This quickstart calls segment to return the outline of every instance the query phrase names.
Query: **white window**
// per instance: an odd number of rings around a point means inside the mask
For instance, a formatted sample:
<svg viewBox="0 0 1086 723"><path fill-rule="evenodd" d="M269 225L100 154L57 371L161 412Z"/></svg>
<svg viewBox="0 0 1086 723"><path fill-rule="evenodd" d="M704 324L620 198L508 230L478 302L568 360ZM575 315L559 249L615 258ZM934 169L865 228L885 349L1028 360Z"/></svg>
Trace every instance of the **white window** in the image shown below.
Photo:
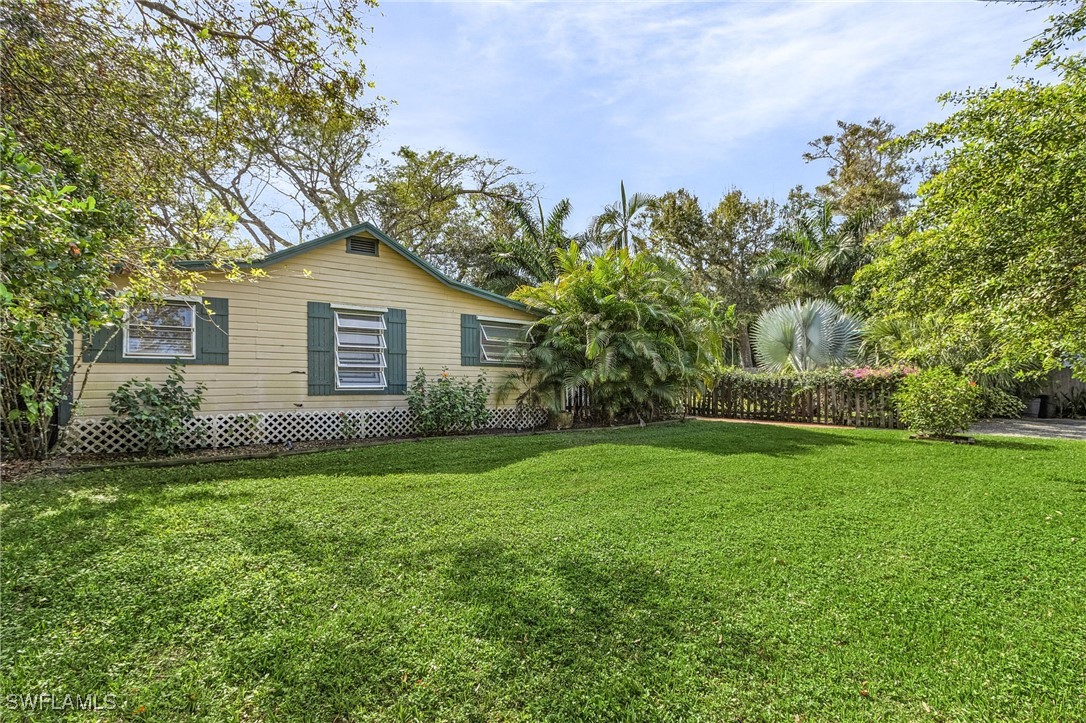
<svg viewBox="0 0 1086 723"><path fill-rule="evenodd" d="M383 312L335 310L336 357L336 384L339 389L381 390L386 388L386 348L385 333L386 327Z"/></svg>
<svg viewBox="0 0 1086 723"><path fill-rule="evenodd" d="M187 301L166 301L159 304L140 307L129 312L124 329L124 356L144 358L195 358L195 303Z"/></svg>
<svg viewBox="0 0 1086 723"><path fill-rule="evenodd" d="M521 356L528 346L527 333L527 326L522 324L479 320L480 332L481 358L484 363L514 363L519 362Z"/></svg>

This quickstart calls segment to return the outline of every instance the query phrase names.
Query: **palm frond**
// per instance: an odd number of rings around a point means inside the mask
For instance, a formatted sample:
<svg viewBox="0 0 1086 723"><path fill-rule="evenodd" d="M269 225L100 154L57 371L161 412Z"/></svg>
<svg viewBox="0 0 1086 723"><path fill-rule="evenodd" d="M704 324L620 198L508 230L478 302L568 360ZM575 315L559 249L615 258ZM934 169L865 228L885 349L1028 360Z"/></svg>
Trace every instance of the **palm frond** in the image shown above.
<svg viewBox="0 0 1086 723"><path fill-rule="evenodd" d="M855 358L860 335L861 324L833 302L825 300L813 300L776 306L762 313L752 326L752 342L762 368L768 371L804 371L824 367L845 365Z"/></svg>

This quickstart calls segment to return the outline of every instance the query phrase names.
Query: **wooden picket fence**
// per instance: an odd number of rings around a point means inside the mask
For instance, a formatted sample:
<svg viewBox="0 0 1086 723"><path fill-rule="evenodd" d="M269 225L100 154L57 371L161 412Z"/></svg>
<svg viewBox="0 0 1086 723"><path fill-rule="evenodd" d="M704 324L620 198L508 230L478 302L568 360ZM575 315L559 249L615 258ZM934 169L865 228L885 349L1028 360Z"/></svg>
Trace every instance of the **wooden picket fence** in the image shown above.
<svg viewBox="0 0 1086 723"><path fill-rule="evenodd" d="M737 385L723 380L702 394L694 394L687 400L687 413L696 416L719 418L763 420L896 429L903 428L891 399L892 390L885 386L878 388L851 388L827 383L801 387L794 382L782 379L769 379L755 383L747 382Z"/></svg>

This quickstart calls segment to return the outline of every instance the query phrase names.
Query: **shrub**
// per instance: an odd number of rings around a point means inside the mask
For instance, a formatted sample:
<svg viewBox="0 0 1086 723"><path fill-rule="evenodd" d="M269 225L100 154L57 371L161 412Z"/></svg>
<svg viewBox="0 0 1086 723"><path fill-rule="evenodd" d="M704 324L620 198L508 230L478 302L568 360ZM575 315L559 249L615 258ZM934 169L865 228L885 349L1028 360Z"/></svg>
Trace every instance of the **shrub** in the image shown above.
<svg viewBox="0 0 1086 723"><path fill-rule="evenodd" d="M823 386L840 391L864 390L893 392L897 390L902 380L917 371L912 367L897 365L898 366L833 368L798 372L789 371L779 372L750 372L737 367L724 368L717 371L712 380L713 386L723 386L739 390L757 390L772 386L784 386L799 392Z"/></svg>
<svg viewBox="0 0 1086 723"><path fill-rule="evenodd" d="M198 383L190 393L184 387L184 372L182 367L176 364L169 367L169 377L159 386L155 386L149 378L142 381L134 379L124 383L114 392L110 394L110 409L113 413L113 418L136 431L147 451L152 454L168 454L177 451L177 443L185 429L184 422L194 418L194 413L199 410L206 387Z"/></svg>
<svg viewBox="0 0 1086 723"><path fill-rule="evenodd" d="M750 372L737 368L727 368L717 371L711 383L711 393L690 395L687 412L715 416L747 417L791 421L805 420L820 423L865 425L874 421L879 427L895 423L896 415L886 415L886 400L891 399L903 380L915 372L913 368L899 365L890 367L861 367L841 369L822 369L800 372Z"/></svg>
<svg viewBox="0 0 1086 723"><path fill-rule="evenodd" d="M605 423L657 419L676 413L689 389L701 387L721 355L721 326L734 318L734 314L689 288L688 278L674 262L648 254L611 250L588 258L575 243L557 253L560 276L537 287L518 289L512 296L544 315L532 328L522 370L509 376L501 392L518 392L517 404L543 407L554 413L564 409L567 388L582 388L587 394L588 406L578 409L578 416Z"/></svg>
<svg viewBox="0 0 1086 723"><path fill-rule="evenodd" d="M1061 418L1065 418L1082 419L1086 418L1086 391L1073 389L1066 393L1059 393L1054 397L1052 413L1054 417Z"/></svg>
<svg viewBox="0 0 1086 723"><path fill-rule="evenodd" d="M980 408L981 392L976 383L958 375L947 367L936 367L907 376L894 397L901 419L910 429L926 436L947 437L967 429L975 420Z"/></svg>
<svg viewBox="0 0 1086 723"><path fill-rule="evenodd" d="M979 409L978 416L982 418L1019 418L1026 405L1020 398L1001 389L993 387L981 387Z"/></svg>
<svg viewBox="0 0 1086 723"><path fill-rule="evenodd" d="M408 405L415 418L419 431L428 436L470 431L484 426L490 420L487 404L490 393L490 386L485 376L481 375L474 381L450 377L447 368L443 368L442 373L433 381L428 379L425 370L419 368L407 392Z"/></svg>
<svg viewBox="0 0 1086 723"><path fill-rule="evenodd" d="M0 228L4 229L0 249L0 398L0 433L5 457L40 459L47 454L55 415L64 400L66 383L71 379L70 335L73 327L83 333L119 318L119 301L100 292L111 285L109 276L119 260L115 252L130 238L130 218L125 205L103 192L98 177L70 152L46 145L29 155L9 126L0 123Z"/></svg>

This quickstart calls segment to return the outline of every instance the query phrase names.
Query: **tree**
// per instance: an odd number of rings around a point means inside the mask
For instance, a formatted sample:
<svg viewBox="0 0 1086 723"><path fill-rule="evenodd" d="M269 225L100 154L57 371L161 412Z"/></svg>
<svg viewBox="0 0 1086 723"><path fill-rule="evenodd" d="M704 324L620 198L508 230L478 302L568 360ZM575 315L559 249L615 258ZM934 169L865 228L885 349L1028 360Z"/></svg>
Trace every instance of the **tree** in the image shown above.
<svg viewBox="0 0 1086 723"><path fill-rule="evenodd" d="M908 162L907 149L894 143L894 125L876 117L864 125L837 120L838 133L825 135L808 143L812 150L802 154L806 162L827 161L831 164L827 171L830 180L816 189L819 198L837 213L848 215L875 210L885 219L901 216L911 195L906 189L915 171Z"/></svg>
<svg viewBox="0 0 1086 723"><path fill-rule="evenodd" d="M737 188L727 192L713 210L706 215L695 196L682 189L662 195L655 205L651 218L649 243L655 248L675 258L688 272L694 289L734 306L740 363L747 368L754 367L748 326L776 295L774 280L757 274L756 270L772 248L778 211L774 201L746 198Z"/></svg>
<svg viewBox="0 0 1086 723"><path fill-rule="evenodd" d="M516 170L498 160L440 150L420 152L403 147L388 160L377 159L372 139L385 121L385 100L372 95L358 51L362 45L364 12L373 0L308 0L286 4L265 0L239 5L221 0L162 3L152 0L4 0L0 6L0 29L5 39L0 56L0 104L21 141L33 150L47 144L71 148L97 169L110 192L139 208L148 222L146 234L201 258L217 255L243 256L273 251L324 231L371 220L447 269L460 274L458 250L480 247L489 233L487 222L508 200L523 201L535 195Z"/></svg>
<svg viewBox="0 0 1086 723"><path fill-rule="evenodd" d="M845 365L855 358L861 324L833 302L825 300L808 300L774 307L762 313L753 326L754 346L759 358L759 366L766 371L808 371L820 368Z"/></svg>
<svg viewBox="0 0 1086 723"><path fill-rule="evenodd" d="M635 251L644 244L644 239L637 234L641 227L648 222L648 215L655 201L655 197L650 194L636 193L628 197L624 186L624 182L620 182L620 198L616 203L606 206L603 212L592 219L589 226L589 236L602 246L614 249L623 249Z"/></svg>
<svg viewBox="0 0 1086 723"><path fill-rule="evenodd" d="M675 264L648 253L632 255L624 250L610 250L590 259L583 257L576 243L557 254L561 273L556 279L533 288L523 287L513 297L546 314L531 329L525 369L511 380L524 388L520 399L543 404L556 411L562 409L566 388L586 388L593 414L601 421L653 419L672 412L682 403L685 393L703 383L719 358L721 317L712 301L688 289L682 271Z"/></svg>
<svg viewBox="0 0 1086 723"><path fill-rule="evenodd" d="M341 216L330 217L331 226L348 226L371 218L386 232L416 252L429 258L454 275L462 277L472 273L472 266L489 253L492 239L506 234L520 224L514 209L536 197L536 189L522 180L520 171L497 159L458 154L444 150L420 152L402 146L394 156L394 161L381 161L366 181L359 180L349 187L350 201L344 204Z"/></svg>
<svg viewBox="0 0 1086 723"><path fill-rule="evenodd" d="M838 220L831 205L819 204L810 210L794 212L787 215L784 227L778 232L773 249L763 257L758 269L758 275L777 280L788 297L795 299L826 298L832 296L848 296L854 273L870 260L871 252L865 238L880 226L879 216L873 209L863 209Z"/></svg>
<svg viewBox="0 0 1086 723"><path fill-rule="evenodd" d="M384 101L365 96L371 86L356 52L362 42L362 12L373 0L305 0L295 3L258 0L242 5L220 0L161 3L154 0L3 0L0 23L5 38L0 75L0 101L20 140L34 149L49 144L73 149L98 171L110 192L147 211L148 232L200 255L239 232L255 247L270 252L320 228L351 224L380 203L381 193L359 195L387 178L371 157L372 134L384 121Z"/></svg>
<svg viewBox="0 0 1086 723"><path fill-rule="evenodd" d="M774 283L761 277L755 272L759 264L772 249L778 209L774 201L762 199L747 199L737 188L727 192L708 217L711 241L716 252L706 270L706 278L719 299L734 305L741 364L748 369L754 365L749 326L775 295Z"/></svg>
<svg viewBox="0 0 1086 723"><path fill-rule="evenodd" d="M647 246L657 254L676 259L693 274L701 275L705 273L710 255L707 248L707 241L710 237L708 221L697 196L681 188L676 191L669 191L658 197L650 212Z"/></svg>
<svg viewBox="0 0 1086 723"><path fill-rule="evenodd" d="M182 82L151 50L118 36L113 22L114 8L85 6L77 3L6 0L0 4L0 103L5 119L27 151L36 156L50 152L46 149L70 148L98 172L102 184L116 197L129 203L149 220L160 221L149 228L149 235L165 234L165 215L146 213L152 208L169 209L171 217L182 217L184 158L196 153L197 138L206 122L188 112L198 88Z"/></svg>
<svg viewBox="0 0 1086 723"><path fill-rule="evenodd" d="M481 275L481 285L486 289L502 294L509 294L523 286L536 286L554 279L557 274L557 252L570 246L571 239L563 228L573 208L567 198L556 203L549 215L545 214L541 202L537 199L535 208L527 204L514 204L511 209L518 226L516 233L495 239L490 250L489 264Z"/></svg>
<svg viewBox="0 0 1086 723"><path fill-rule="evenodd" d="M1070 362L1080 373L1086 372L1086 218L1086 136L1086 63L1081 53L1061 58L1048 51L1067 42L1058 29L1067 27L1065 18L1055 17L1050 33L1034 44L1027 58L1052 69L1054 82L1016 78L1009 86L947 94L942 99L959 107L944 121L931 124L903 141L909 150L934 149L935 175L919 187L920 205L891 229L887 240L878 245L875 260L856 277L860 295L872 315L891 320L923 319L943 331L922 341L916 353L937 357L945 349L979 349L966 371L994 373L1053 369ZM1081 23L1072 32L1082 35Z"/></svg>
<svg viewBox="0 0 1086 723"><path fill-rule="evenodd" d="M73 330L85 333L120 320L126 303L158 297L165 291L190 291L192 278L180 275L161 247L141 244L140 218L126 202L112 197L101 188L99 177L70 152L49 148L40 160L29 157L8 128L0 126L0 324L4 330L0 358L0 396L2 400L2 429L5 452L21 458L39 458L47 453L54 416L66 395L65 385L70 382L71 334ZM132 274L133 282L122 294L106 294L111 274L120 266Z"/></svg>

